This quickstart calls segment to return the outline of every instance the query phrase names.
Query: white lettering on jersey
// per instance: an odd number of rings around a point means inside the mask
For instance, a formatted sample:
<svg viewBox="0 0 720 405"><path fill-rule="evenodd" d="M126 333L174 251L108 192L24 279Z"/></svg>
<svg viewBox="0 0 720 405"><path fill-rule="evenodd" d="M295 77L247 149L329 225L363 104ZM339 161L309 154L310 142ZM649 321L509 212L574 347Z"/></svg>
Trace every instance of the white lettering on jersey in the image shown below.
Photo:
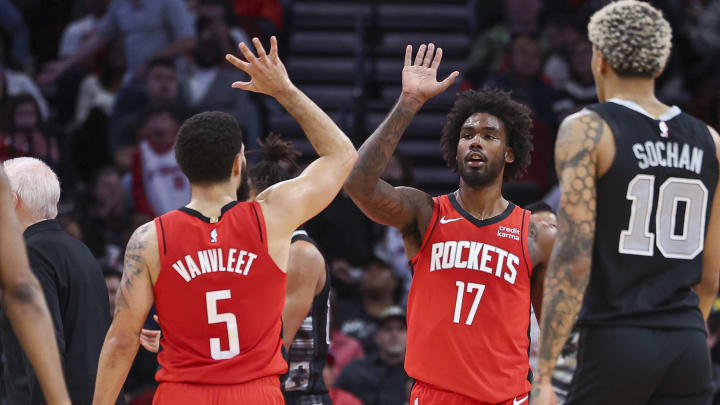
<svg viewBox="0 0 720 405"><path fill-rule="evenodd" d="M517 267L520 263L519 257L503 249L492 245L471 241L446 241L431 244L431 251L430 272L451 269L465 269L484 272L505 280L509 283L514 285L517 277Z"/></svg>
<svg viewBox="0 0 720 405"><path fill-rule="evenodd" d="M643 170L649 167L668 167L689 170L699 175L702 169L703 150L697 147L692 147L687 144L678 144L677 142L647 141L643 143L637 143L632 146L633 153L638 160L638 167Z"/></svg>
<svg viewBox="0 0 720 405"><path fill-rule="evenodd" d="M223 254L223 249L217 248L198 251L193 255L188 255L172 264L172 268L187 282L188 282L203 274L220 271L223 272L234 273L247 276L254 262L258 255L244 250L240 250L233 248L228 249L227 254ZM226 261L222 260L224 256L228 259ZM197 261L193 257L197 257ZM200 263L199 268L197 263Z"/></svg>

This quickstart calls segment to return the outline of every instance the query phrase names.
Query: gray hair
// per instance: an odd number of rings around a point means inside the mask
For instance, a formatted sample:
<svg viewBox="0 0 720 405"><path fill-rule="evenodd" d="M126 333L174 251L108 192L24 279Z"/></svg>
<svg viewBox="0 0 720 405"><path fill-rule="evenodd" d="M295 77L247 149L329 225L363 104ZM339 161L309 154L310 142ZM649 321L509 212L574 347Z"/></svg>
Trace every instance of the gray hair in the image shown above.
<svg viewBox="0 0 720 405"><path fill-rule="evenodd" d="M633 0L621 0L607 5L598 11L592 16L588 25L588 35L590 40L600 51L619 76L633 76L652 77L664 68L670 54L672 34L671 27L660 11L645 2Z"/></svg>
<svg viewBox="0 0 720 405"><path fill-rule="evenodd" d="M35 221L55 218L57 214L57 207L61 192L59 180L50 167L40 160L28 157L22 157L4 161L4 167L9 180L12 193L14 199L19 199Z"/></svg>

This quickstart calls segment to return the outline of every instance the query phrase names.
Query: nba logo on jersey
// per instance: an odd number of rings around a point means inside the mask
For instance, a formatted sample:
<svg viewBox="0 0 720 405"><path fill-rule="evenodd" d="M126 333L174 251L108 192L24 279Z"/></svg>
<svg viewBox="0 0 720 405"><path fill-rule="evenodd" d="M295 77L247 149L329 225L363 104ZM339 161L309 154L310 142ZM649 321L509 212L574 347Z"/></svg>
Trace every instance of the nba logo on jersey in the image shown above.
<svg viewBox="0 0 720 405"><path fill-rule="evenodd" d="M664 138L668 138L669 136L669 129L667 123L664 121L660 121L659 126L660 132L660 136Z"/></svg>
<svg viewBox="0 0 720 405"><path fill-rule="evenodd" d="M213 228L210 234L210 243L217 243L217 230Z"/></svg>

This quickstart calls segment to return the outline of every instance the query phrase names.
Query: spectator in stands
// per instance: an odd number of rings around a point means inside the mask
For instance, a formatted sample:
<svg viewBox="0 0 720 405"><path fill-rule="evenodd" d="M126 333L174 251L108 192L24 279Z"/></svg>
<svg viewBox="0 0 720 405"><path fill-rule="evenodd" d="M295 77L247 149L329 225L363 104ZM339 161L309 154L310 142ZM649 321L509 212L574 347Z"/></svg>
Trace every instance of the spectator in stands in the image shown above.
<svg viewBox="0 0 720 405"><path fill-rule="evenodd" d="M560 122L567 116L578 111L586 106L597 102L597 98L596 89L591 68L592 46L589 41L582 40L576 43L571 47L570 58L570 73L568 79L554 87L559 91L558 100L554 103L553 107L556 117L556 122Z"/></svg>
<svg viewBox="0 0 720 405"><path fill-rule="evenodd" d="M49 116L49 108L47 102L31 77L24 72L12 70L7 62L11 48L10 39L7 35L0 30L0 105L4 104L8 98L18 96L22 94L30 94L35 100L43 120L46 120Z"/></svg>
<svg viewBox="0 0 720 405"><path fill-rule="evenodd" d="M466 69L465 75L471 87L483 82L488 76L502 71L505 66L505 55L508 47L516 36L535 36L539 30L539 14L541 10L541 0L508 0L505 4L503 19L501 23L482 31L472 43Z"/></svg>
<svg viewBox="0 0 720 405"><path fill-rule="evenodd" d="M551 106L555 98L555 93L551 86L543 80L541 69L542 65L542 54L538 42L530 37L522 36L513 40L510 55L510 65L508 71L491 76L485 83L486 86L498 88L512 92L515 99L525 104L533 110L535 120L540 120L550 126L554 125L554 117Z"/></svg>
<svg viewBox="0 0 720 405"><path fill-rule="evenodd" d="M509 71L490 77L485 85L512 92L513 98L529 107L532 111L534 144L535 148L532 154L532 162L525 175L521 180L506 184L504 190L513 202L524 205L540 198L542 194L551 184L552 163L551 162L556 124L555 117L552 107L556 98L556 92L543 78L541 73L542 59L541 50L537 41L529 37L520 36L513 41L511 53L511 63Z"/></svg>
<svg viewBox="0 0 720 405"><path fill-rule="evenodd" d="M563 16L554 16L545 26L542 31L541 39L546 57L543 68L543 75L548 78L555 88L561 88L570 75L570 67L571 51L576 43L581 40L581 34L573 27L573 22L569 17Z"/></svg>
<svg viewBox="0 0 720 405"><path fill-rule="evenodd" d="M284 29L283 13L283 7L280 0L231 0L234 4L234 12L238 17L239 24L251 37L268 38L273 35L278 35Z"/></svg>
<svg viewBox="0 0 720 405"><path fill-rule="evenodd" d="M63 59L68 58L77 53L83 43L90 38L97 29L101 18L106 12L110 0L81 0L76 3L83 3L79 6L86 12L80 18L68 24L65 28L61 37L58 53L58 57Z"/></svg>
<svg viewBox="0 0 720 405"><path fill-rule="evenodd" d="M195 65L191 72L187 81L189 106L198 112L203 111L219 110L232 114L238 121L243 131L246 147L251 150L256 148L262 133L260 111L252 99L249 92L238 92L229 85L236 81L245 81L249 79L245 73L235 68L225 60L224 56L229 50L225 48L230 45L229 28L222 18L201 17L197 22L198 42L194 59Z"/></svg>
<svg viewBox="0 0 720 405"><path fill-rule="evenodd" d="M373 336L378 348L377 354L351 363L344 370L336 382L335 386L352 394L358 398L366 405L394 405L406 403L406 385L408 378L403 366L405 353L407 331L405 314L403 308L396 306L392 306L385 309L379 317L380 323L378 329Z"/></svg>
<svg viewBox="0 0 720 405"><path fill-rule="evenodd" d="M334 374L335 360L333 355L329 353L325 368L323 370L323 378L326 387L329 387L328 394L333 405L363 405L363 403L356 397L352 394L344 390L334 386L337 376Z"/></svg>
<svg viewBox="0 0 720 405"><path fill-rule="evenodd" d="M3 110L0 114L0 160L26 156L39 158L52 167L57 168L60 162L60 151L57 140L53 134L44 128L39 107L34 97L28 94L22 94L7 101L3 106Z"/></svg>
<svg viewBox="0 0 720 405"><path fill-rule="evenodd" d="M42 76L42 82L52 82L70 68L94 54L113 39L120 38L124 39L127 68L127 79L141 75L147 65L151 60L167 58L173 59L191 52L195 47L195 33L191 15L183 0L112 0L94 33L68 58L48 64Z"/></svg>
<svg viewBox="0 0 720 405"><path fill-rule="evenodd" d="M108 118L112 116L114 106L117 94L122 85L122 79L125 69L124 45L121 40L117 40L110 43L107 54L96 73L92 73L85 76L80 85L75 112L75 117L74 121L76 125L80 125L84 122L92 108L98 107Z"/></svg>
<svg viewBox="0 0 720 405"><path fill-rule="evenodd" d="M366 355L374 354L377 348L373 337L383 311L387 308L396 304L399 282L393 273L392 268L388 263L377 257L372 257L367 264L360 285L359 293L351 298L339 303L338 313L342 316L340 331L357 339L363 344L363 349Z"/></svg>
<svg viewBox="0 0 720 405"><path fill-rule="evenodd" d="M120 284L122 273L116 269L111 267L104 267L103 270L103 274L106 285L108 291L110 316L112 317L114 313L115 309L116 295Z"/></svg>
<svg viewBox="0 0 720 405"><path fill-rule="evenodd" d="M151 106L155 105L171 103L175 104L181 119L186 115L184 108L184 100L174 63L168 59L156 59L149 64L144 83L140 84L134 83L123 88L117 96L111 120L110 134L111 140L111 149L115 157L115 163L122 171L129 168L131 154L138 140L134 136L143 113Z"/></svg>
<svg viewBox="0 0 720 405"><path fill-rule="evenodd" d="M181 122L176 113L171 106L164 105L150 108L146 113L136 136L140 141L133 154L132 165L132 191L137 211L152 218L181 207L190 201L190 184L178 166L173 149Z"/></svg>
<svg viewBox="0 0 720 405"><path fill-rule="evenodd" d="M10 57L14 64L24 70L30 69L33 61L30 52L30 38L28 29L20 12L15 6L11 0L0 0L0 28L9 33L12 39L11 46L8 48L12 50Z"/></svg>
<svg viewBox="0 0 720 405"><path fill-rule="evenodd" d="M122 269L122 247L129 238L131 231L130 224L134 213L132 207L127 204L127 194L123 185L119 171L115 167L106 166L93 174L87 204L77 209L85 214L82 218L82 233L85 238L85 242L98 260L105 266L118 269Z"/></svg>
<svg viewBox="0 0 720 405"><path fill-rule="evenodd" d="M335 381L347 364L355 360L366 357L362 345L357 339L345 334L340 331L340 321L338 313L338 304L333 290L330 295L331 299L330 312L331 310L330 331L330 353L329 360L324 371L326 387L332 387Z"/></svg>

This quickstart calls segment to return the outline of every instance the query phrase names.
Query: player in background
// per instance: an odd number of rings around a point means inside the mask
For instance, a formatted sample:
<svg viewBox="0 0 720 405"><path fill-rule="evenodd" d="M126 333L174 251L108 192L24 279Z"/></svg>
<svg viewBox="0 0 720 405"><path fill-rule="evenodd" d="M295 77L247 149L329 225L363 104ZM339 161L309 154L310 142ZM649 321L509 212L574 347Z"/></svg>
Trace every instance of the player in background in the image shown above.
<svg viewBox="0 0 720 405"><path fill-rule="evenodd" d="M65 382L56 339L47 339L48 336L54 336L54 328L41 287L30 269L25 246L14 210L15 200L12 196L8 177L0 163L0 288L2 292L2 307L7 314L16 335L27 355L41 386L46 402L50 405L71 404Z"/></svg>
<svg viewBox="0 0 720 405"><path fill-rule="evenodd" d="M447 89L459 74L455 72L439 83L435 80L443 49L422 44L412 63L412 46L407 46L402 77L402 92L398 101L384 121L360 148L358 162L345 184L345 190L364 213L376 222L398 228L403 234L406 253L413 265L414 275L409 295L407 321L408 333L405 366L408 375L416 380L410 399L411 404L507 404L527 402L532 376L528 360L531 298L539 307L543 268L549 253L542 250L539 233L546 232L532 225L529 213L503 198L501 192L503 181L519 177L528 166L532 149L530 112L506 93L494 90L468 91L459 96L445 123L441 140L443 155L450 167L460 173L459 191L434 198L422 191L406 187L394 187L379 179L402 135L414 116L426 101Z"/></svg>
<svg viewBox="0 0 720 405"><path fill-rule="evenodd" d="M325 208L337 194L356 160L357 153L349 140L327 115L292 84L278 55L277 40L272 36L270 54L266 53L258 38L253 39L257 56L242 42L239 47L247 61L228 55L227 60L251 76L251 82L235 82L232 87L272 95L299 123L319 156L298 177L272 186L259 195L255 202L236 202L237 190L247 173L239 124L229 114L214 112L197 114L182 125L175 148L178 164L191 182L192 198L188 205L145 224L133 234L126 249L123 279L118 294L114 319L101 354L94 404L109 404L119 391L139 345L138 336L151 305L155 302L163 333L163 350L158 357L161 367L156 376L160 383L154 401L158 404L192 403L197 404L242 403L283 404L279 378L288 369L282 354L282 314L285 297L286 271L292 234L302 224Z"/></svg>
<svg viewBox="0 0 720 405"><path fill-rule="evenodd" d="M567 118L559 128L555 158L562 193L558 213L559 232L546 278L540 341L539 374L532 396L533 405L554 403L551 381L557 358L576 321L581 330L578 359L567 404L704 404L710 398L710 359L705 340L705 323L718 288L720 261L720 199L717 194L719 135L699 120L659 101L654 92L655 79L662 73L671 50L671 27L659 11L646 2L626 0L611 3L593 15L587 27L593 47L592 67L599 103Z"/></svg>
<svg viewBox="0 0 720 405"><path fill-rule="evenodd" d="M322 375L329 349L329 316L330 275L323 256L314 242L303 229L293 232L287 270L287 285L285 305L283 312L283 341L289 363L289 370L281 380L286 405L332 405ZM255 196L274 184L293 178L298 172L296 160L300 153L295 150L291 143L283 141L278 134L270 134L265 141L260 143L260 158L250 169L250 182L240 188L251 192L238 194L238 200L252 200ZM161 331L143 329L141 333L141 344L148 350L155 353L159 351Z"/></svg>
<svg viewBox="0 0 720 405"><path fill-rule="evenodd" d="M324 258L313 239L301 228L292 234L287 270L287 285L285 306L283 312L283 340L289 367L288 373L283 376L281 382L286 405L332 405L324 382L323 373L329 350L329 326L330 274ZM296 159L301 155L293 147L291 143L283 141L278 134L271 134L260 145L260 158L250 169L251 187L255 195L278 183L294 178L298 170Z"/></svg>

